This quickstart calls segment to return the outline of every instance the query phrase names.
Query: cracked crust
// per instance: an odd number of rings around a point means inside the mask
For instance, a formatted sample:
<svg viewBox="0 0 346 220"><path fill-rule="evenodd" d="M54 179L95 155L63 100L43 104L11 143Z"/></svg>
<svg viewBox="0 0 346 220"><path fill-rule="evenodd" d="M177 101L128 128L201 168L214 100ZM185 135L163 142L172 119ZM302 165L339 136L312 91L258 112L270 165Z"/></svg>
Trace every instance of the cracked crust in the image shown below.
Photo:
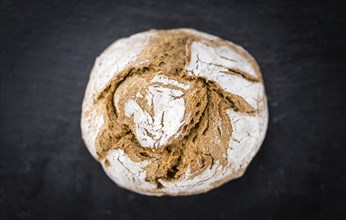
<svg viewBox="0 0 346 220"><path fill-rule="evenodd" d="M81 123L83 138L90 152L102 165L108 176L119 185L130 190L147 195L190 195L208 191L230 180L241 176L259 148L264 138L268 119L267 103L261 73L255 60L242 48L230 42L208 34L189 29L176 29L164 31L153 30L137 34L125 39L118 40L102 53L96 61L90 77L83 103Z"/></svg>

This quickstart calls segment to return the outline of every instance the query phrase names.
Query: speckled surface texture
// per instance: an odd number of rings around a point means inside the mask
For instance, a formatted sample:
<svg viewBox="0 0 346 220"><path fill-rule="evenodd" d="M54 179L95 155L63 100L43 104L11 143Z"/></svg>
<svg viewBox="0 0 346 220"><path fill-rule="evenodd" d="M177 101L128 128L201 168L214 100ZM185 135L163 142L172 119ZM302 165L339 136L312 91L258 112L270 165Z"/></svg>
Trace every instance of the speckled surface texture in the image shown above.
<svg viewBox="0 0 346 220"><path fill-rule="evenodd" d="M0 25L1 48L0 85L0 219L180 219L184 217L190 219L342 219L346 214L346 169L345 74L346 22L343 13L345 4L340 1L312 1L304 3L293 1L279 3L258 1L243 3L232 1L192 1L177 2L153 1L50 1L46 4L42 1L17 1L1 0ZM202 195L175 198L171 197L156 198L139 195L117 187L106 175L87 150L81 138L80 125L81 104L91 68L95 59L103 49L116 39L152 28L165 29L178 27L189 27L219 36L243 46L255 57L261 68L268 96L270 117L267 136L262 147L243 177Z"/></svg>

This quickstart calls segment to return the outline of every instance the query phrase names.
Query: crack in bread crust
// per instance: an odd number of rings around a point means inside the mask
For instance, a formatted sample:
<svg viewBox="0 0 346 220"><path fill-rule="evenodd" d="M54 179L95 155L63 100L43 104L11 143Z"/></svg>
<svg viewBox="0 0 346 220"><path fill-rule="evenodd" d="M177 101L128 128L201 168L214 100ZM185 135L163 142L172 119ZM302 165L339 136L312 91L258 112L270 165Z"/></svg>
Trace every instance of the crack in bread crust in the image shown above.
<svg viewBox="0 0 346 220"><path fill-rule="evenodd" d="M230 162L227 156L229 141L232 136L232 122L226 112L228 108L254 117L258 112L258 106L251 105L240 95L227 91L216 81L203 75L193 75L187 65L193 59L191 49L193 42L199 42L207 47L228 47L241 55L244 63L249 62L253 68L251 74L238 68L234 60L221 54L228 52L220 51L220 56L226 64L214 64L215 68L224 68L223 73L241 78L251 83L262 84L262 78L257 65L253 65L252 57L238 47L218 38L208 41L195 34L182 31L159 31L139 55L135 62L144 64L136 67L130 65L119 73L95 99L95 105L99 106L102 110L104 121L103 129L99 132L95 141L97 155L99 160L105 160L105 166L109 166L110 162L105 158L110 150L121 149L134 162L151 161L144 168L146 175L145 181L156 185L156 189L160 190L165 187L162 182L175 182L184 178L186 173L190 174L191 179L201 174L216 163L223 167L227 166ZM165 121L169 120L169 116L179 117L168 110L155 118L158 111L153 100L156 96L161 98L166 96L161 95L163 88L166 93L178 94L169 96L170 102L183 103L184 109L177 108L178 114L183 114L181 123L167 128L173 130L174 135L165 136ZM129 99L136 103L137 112L126 114ZM138 138L138 129L150 139L147 146L143 146L142 140ZM146 115L148 119L135 124L137 114ZM205 61L197 56L197 64L214 65ZM151 125L143 128L143 124Z"/></svg>

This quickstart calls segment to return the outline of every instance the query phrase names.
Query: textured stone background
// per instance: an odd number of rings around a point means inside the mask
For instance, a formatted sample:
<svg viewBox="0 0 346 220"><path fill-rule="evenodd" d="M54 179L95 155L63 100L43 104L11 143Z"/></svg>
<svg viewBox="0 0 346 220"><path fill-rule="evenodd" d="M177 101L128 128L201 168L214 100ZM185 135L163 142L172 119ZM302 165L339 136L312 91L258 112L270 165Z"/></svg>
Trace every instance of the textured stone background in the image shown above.
<svg viewBox="0 0 346 220"><path fill-rule="evenodd" d="M261 1L150 1L18 1L1 0L1 44L0 167L0 219L175 219L179 218L200 219L340 219L346 215L345 193L346 177L345 78L346 31L345 3L334 1L286 1L269 2ZM152 28L170 28L189 27L221 36L245 47L256 58L262 69L269 99L270 117L269 128L265 142L243 177L203 195L176 198L170 197L159 198L142 196L119 188L107 177L97 162L90 156L81 139L80 118L81 104L89 73L95 59L107 45L119 38Z"/></svg>

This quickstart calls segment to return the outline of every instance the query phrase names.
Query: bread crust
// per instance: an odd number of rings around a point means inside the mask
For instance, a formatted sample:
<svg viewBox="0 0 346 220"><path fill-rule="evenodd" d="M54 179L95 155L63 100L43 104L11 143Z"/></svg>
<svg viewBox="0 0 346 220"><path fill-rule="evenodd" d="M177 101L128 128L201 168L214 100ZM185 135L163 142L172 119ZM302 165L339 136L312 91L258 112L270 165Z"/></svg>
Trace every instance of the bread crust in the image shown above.
<svg viewBox="0 0 346 220"><path fill-rule="evenodd" d="M111 179L121 187L141 194L158 196L165 195L190 195L206 192L242 175L259 149L264 139L268 122L268 110L262 75L254 58L243 48L218 37L191 29L182 28L170 30L150 30L114 42L97 58L91 71L82 106L81 126L83 139L92 156L101 163L104 170ZM156 58L164 53L170 49L176 51L175 58ZM178 44L164 44L168 42L174 41ZM165 50L160 50L166 46Z"/></svg>

